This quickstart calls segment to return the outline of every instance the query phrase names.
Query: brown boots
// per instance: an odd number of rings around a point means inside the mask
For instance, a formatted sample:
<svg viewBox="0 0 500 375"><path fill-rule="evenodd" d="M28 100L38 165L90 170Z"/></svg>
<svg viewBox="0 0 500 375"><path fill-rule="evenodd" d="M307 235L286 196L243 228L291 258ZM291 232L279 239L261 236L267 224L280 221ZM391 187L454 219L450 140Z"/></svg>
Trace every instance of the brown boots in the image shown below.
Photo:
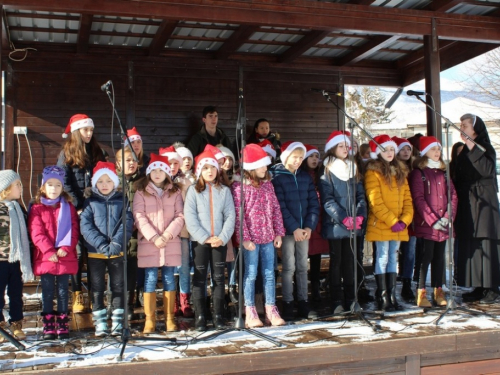
<svg viewBox="0 0 500 375"><path fill-rule="evenodd" d="M163 291L163 306L165 318L166 330L168 332L172 332L177 331L177 326L175 320L175 313L176 295L176 291Z"/></svg>
<svg viewBox="0 0 500 375"><path fill-rule="evenodd" d="M148 293L144 292L143 297L144 295L144 304L145 320L145 324L143 333L148 334L155 333L156 321L156 293L152 292Z"/></svg>

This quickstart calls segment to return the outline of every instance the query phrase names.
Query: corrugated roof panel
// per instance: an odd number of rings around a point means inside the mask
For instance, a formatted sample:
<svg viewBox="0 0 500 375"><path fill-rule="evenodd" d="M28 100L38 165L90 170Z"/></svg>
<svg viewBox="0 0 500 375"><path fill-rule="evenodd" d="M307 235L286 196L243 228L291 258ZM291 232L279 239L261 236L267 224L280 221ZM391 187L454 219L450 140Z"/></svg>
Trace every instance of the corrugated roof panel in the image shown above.
<svg viewBox="0 0 500 375"><path fill-rule="evenodd" d="M305 56L320 57L339 57L343 55L343 54L347 52L345 50L326 48L318 48L314 47L307 50L304 54Z"/></svg>
<svg viewBox="0 0 500 375"><path fill-rule="evenodd" d="M384 51L380 51L375 53L369 57L370 60L395 61L402 57L406 55L406 53L400 53Z"/></svg>
<svg viewBox="0 0 500 375"><path fill-rule="evenodd" d="M208 29L193 28L183 27L178 27L174 30L173 35L184 36L189 36L203 38L203 37L212 38L229 38L234 32L234 30L230 30Z"/></svg>
<svg viewBox="0 0 500 375"><path fill-rule="evenodd" d="M166 43L166 48L171 49L184 49L188 50L211 51L216 51L221 47L223 43L219 42L205 41L187 40L175 39L171 39Z"/></svg>
<svg viewBox="0 0 500 375"><path fill-rule="evenodd" d="M410 50L414 50L418 49L422 47L422 43L418 41L415 41L415 43L413 43L406 41L395 41L395 42L387 46L387 48L391 49Z"/></svg>
<svg viewBox="0 0 500 375"><path fill-rule="evenodd" d="M421 9L430 4L432 0L375 0L370 6L385 7L391 8L412 9Z"/></svg>
<svg viewBox="0 0 500 375"><path fill-rule="evenodd" d="M198 25L207 26L208 29L210 25L211 26L226 27L237 27L240 25L238 24L217 23L201 22L191 21L183 21L183 24Z"/></svg>
<svg viewBox="0 0 500 375"><path fill-rule="evenodd" d="M251 36L250 40L255 40L270 41L277 42L294 43L300 40L304 35L294 34L283 34L271 32L256 32Z"/></svg>
<svg viewBox="0 0 500 375"><path fill-rule="evenodd" d="M289 46L272 45L260 44L256 44L244 43L238 50L238 52L245 53L253 53L276 54L280 54L286 51L289 47Z"/></svg>
<svg viewBox="0 0 500 375"><path fill-rule="evenodd" d="M448 10L447 13L459 14L470 15L484 15L498 8L494 7L491 7L474 4L470 4L462 3Z"/></svg>

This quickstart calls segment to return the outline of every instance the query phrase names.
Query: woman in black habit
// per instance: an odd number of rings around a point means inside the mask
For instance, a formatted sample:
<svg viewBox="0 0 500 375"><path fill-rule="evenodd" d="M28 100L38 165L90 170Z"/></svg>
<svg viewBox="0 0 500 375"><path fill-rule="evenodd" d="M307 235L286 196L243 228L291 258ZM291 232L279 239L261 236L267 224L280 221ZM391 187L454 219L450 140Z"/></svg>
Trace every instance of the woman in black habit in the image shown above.
<svg viewBox="0 0 500 375"><path fill-rule="evenodd" d="M455 184L458 195L458 205L456 219L454 228L458 242L458 285L466 287L476 287L472 292L463 294L464 302L478 301L484 304L494 303L499 295L500 275L500 223L499 202L497 194L498 189L495 169L496 159L496 153L490 141L485 124L481 118L472 114L466 114L461 117L461 130L469 136L478 144L485 148L485 152L481 151L474 143L462 136L465 146L458 156L455 173Z"/></svg>

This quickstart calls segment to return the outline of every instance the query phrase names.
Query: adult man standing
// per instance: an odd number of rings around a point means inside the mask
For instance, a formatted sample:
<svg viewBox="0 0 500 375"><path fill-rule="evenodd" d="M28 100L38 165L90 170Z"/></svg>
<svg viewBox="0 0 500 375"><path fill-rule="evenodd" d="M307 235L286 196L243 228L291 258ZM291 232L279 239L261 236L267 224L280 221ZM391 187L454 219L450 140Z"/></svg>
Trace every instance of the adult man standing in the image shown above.
<svg viewBox="0 0 500 375"><path fill-rule="evenodd" d="M202 119L204 124L198 132L194 134L188 143L187 146L195 157L202 152L207 144L214 146L221 144L230 149L232 149L230 139L221 129L217 127L218 119L218 114L215 106L208 106L203 109L203 115Z"/></svg>

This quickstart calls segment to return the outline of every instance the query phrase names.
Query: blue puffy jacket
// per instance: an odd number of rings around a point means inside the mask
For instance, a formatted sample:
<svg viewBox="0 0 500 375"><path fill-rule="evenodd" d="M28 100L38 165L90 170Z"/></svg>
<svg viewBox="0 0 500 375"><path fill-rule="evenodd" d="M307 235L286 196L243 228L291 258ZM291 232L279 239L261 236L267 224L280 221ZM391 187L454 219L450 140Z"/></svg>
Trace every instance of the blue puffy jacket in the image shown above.
<svg viewBox="0 0 500 375"><path fill-rule="evenodd" d="M300 169L294 174L289 171L280 163L272 167L270 171L273 177L272 181L281 209L284 224L287 235L292 235L295 230L301 228L309 228L314 230L318 223L320 210L317 193L312 179L308 173Z"/></svg>
<svg viewBox="0 0 500 375"><path fill-rule="evenodd" d="M338 239L350 237L350 232L342 222L347 217L363 216L363 225L366 221L367 215L367 209L365 197L365 190L361 181L356 182L356 214L352 215L352 192L351 194L353 179L351 178L345 181L339 178L326 167L323 170L323 174L320 178L319 187L321 200L321 204L326 213L323 217L322 222L322 236L327 239ZM362 236L363 229L355 231L357 236Z"/></svg>
<svg viewBox="0 0 500 375"><path fill-rule="evenodd" d="M122 246L124 233L121 218L122 220L123 197L122 193L116 191L105 197L92 192L92 196L85 200L80 218L80 231L83 236L86 243L86 247L91 258L101 258L114 257L122 255ZM126 243L130 240L134 221L130 207L127 200L126 223Z"/></svg>

